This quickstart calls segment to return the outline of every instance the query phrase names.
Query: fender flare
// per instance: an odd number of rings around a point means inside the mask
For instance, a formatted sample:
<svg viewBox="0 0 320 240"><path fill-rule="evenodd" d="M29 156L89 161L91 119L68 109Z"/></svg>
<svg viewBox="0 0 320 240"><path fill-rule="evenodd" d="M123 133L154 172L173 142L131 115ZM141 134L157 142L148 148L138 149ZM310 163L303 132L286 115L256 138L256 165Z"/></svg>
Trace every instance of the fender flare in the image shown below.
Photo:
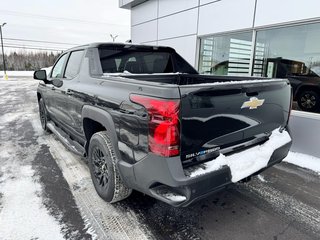
<svg viewBox="0 0 320 240"><path fill-rule="evenodd" d="M89 105L85 105L82 109L82 123L84 123L84 119L87 118L89 119L97 122L104 126L109 135L110 138L114 147L118 159L120 159L120 153L118 147L118 139L117 137L115 125L112 116L106 111L100 108ZM89 142L88 136L87 136L85 131L84 131L86 139L87 139L86 144L86 149L87 149ZM83 130L85 130L84 125L83 126Z"/></svg>

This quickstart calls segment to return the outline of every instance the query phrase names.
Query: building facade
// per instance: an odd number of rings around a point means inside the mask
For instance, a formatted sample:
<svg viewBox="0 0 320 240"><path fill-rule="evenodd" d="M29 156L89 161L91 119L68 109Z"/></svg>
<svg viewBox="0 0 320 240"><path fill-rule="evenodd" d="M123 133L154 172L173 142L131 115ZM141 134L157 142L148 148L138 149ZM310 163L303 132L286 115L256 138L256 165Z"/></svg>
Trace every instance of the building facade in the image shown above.
<svg viewBox="0 0 320 240"><path fill-rule="evenodd" d="M211 68L220 63L229 61L236 64L231 64L230 69L225 70L231 74L237 71L241 74L270 75L270 71L262 74L259 68L259 60L266 58L275 58L280 57L305 62L309 67L320 61L320 48L319 44L320 36L320 0L307 0L303 1L293 0L184 0L120 0L120 7L131 9L131 34L132 42L137 43L172 46L184 57L201 72L213 71ZM223 71L222 65L218 70Z"/></svg>
<svg viewBox="0 0 320 240"><path fill-rule="evenodd" d="M285 78L295 75L298 79L309 78L317 79L320 84L320 0L314 0L225 0L119 0L120 7L131 10L131 38L133 43L171 46L202 74L254 76ZM290 123L294 128L293 132L294 138L294 149L320 157L320 150L315 143L319 141L320 129L320 113L293 112ZM320 102L320 90L316 90L315 96ZM298 104L294 108L299 109Z"/></svg>

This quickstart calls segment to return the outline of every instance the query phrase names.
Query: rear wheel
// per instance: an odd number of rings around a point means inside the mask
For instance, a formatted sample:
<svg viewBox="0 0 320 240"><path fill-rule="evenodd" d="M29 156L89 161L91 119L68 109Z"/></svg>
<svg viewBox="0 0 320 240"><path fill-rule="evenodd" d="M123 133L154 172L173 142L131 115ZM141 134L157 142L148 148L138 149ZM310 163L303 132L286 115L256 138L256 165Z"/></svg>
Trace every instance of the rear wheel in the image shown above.
<svg viewBox="0 0 320 240"><path fill-rule="evenodd" d="M304 90L300 92L298 96L298 104L302 111L316 112L319 111L320 103L320 98L319 94L315 91L311 90Z"/></svg>
<svg viewBox="0 0 320 240"><path fill-rule="evenodd" d="M126 186L123 182L121 178L116 164L118 160L115 154L114 148L110 139L106 131L102 131L94 134L90 140L89 149L89 166L92 180L95 188L99 196L106 201L112 203L122 200L126 198L131 194L132 190Z"/></svg>
<svg viewBox="0 0 320 240"><path fill-rule="evenodd" d="M49 119L45 104L42 98L39 101L39 113L41 125L43 129L44 130L48 133L51 133L51 131L49 130L47 126L47 121L48 123Z"/></svg>

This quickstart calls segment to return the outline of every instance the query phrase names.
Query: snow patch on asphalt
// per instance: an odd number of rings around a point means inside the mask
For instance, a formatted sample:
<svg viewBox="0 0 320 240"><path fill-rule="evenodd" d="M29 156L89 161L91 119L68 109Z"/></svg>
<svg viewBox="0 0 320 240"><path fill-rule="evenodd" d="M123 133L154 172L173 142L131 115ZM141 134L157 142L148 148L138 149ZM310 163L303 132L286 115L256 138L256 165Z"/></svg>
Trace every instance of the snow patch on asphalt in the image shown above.
<svg viewBox="0 0 320 240"><path fill-rule="evenodd" d="M92 226L91 222L90 224L90 219L89 219L85 216L83 216L83 218L85 225L85 229L87 229L86 233L90 234L92 238L92 240L98 239L98 237Z"/></svg>
<svg viewBox="0 0 320 240"><path fill-rule="evenodd" d="M288 156L282 161L284 161L301 167L309 169L319 174L320 176L320 158L318 158L305 154L293 152L289 152Z"/></svg>
<svg viewBox="0 0 320 240"><path fill-rule="evenodd" d="M2 114L0 117L0 124L3 124L11 122L18 120L26 114L22 112L18 112L16 113L10 113Z"/></svg>
<svg viewBox="0 0 320 240"><path fill-rule="evenodd" d="M252 181L243 185L251 192L257 195L262 199L271 205L272 211L276 211L282 215L290 218L292 222L298 222L304 226L310 231L312 231L317 234L320 234L320 210L315 208L295 199L293 194L292 196L278 190L262 182L258 181Z"/></svg>
<svg viewBox="0 0 320 240"><path fill-rule="evenodd" d="M50 216L47 210L43 205L39 192L41 192L41 185L37 182L33 180L34 171L32 170L31 166L22 166L17 165L13 166L2 166L0 171L5 174L1 177L7 180L0 183L0 188L3 195L2 198L2 210L0 213L0 233L1 239L12 239L16 240L33 239L48 239L49 235L51 239L64 239L59 226L54 217ZM9 173L14 170L14 176Z"/></svg>
<svg viewBox="0 0 320 240"><path fill-rule="evenodd" d="M280 147L290 142L291 138L287 131L280 132L279 129L275 129L270 136L268 141L263 144L256 146L244 151L227 156L220 154L220 156L213 160L205 163L200 167L189 173L189 177L196 177L200 175L206 174L218 170L224 166L229 166L232 176L232 182L237 182L249 176L267 166L268 163L274 151Z"/></svg>
<svg viewBox="0 0 320 240"><path fill-rule="evenodd" d="M51 134L41 139L40 137L39 141L49 146L50 146L49 150L59 166L62 172L64 177L68 183L84 220L89 219L90 227L87 233L91 234L94 239L96 235L103 239L125 239L136 240L150 239L151 234L144 225L139 222L134 212L130 211L119 211L116 206L105 202L98 196L93 186L88 167L82 160L82 159L69 151Z"/></svg>
<svg viewBox="0 0 320 240"><path fill-rule="evenodd" d="M167 194L163 194L163 197L169 200L176 202L181 202L186 200L186 197L181 195L179 195L172 193L165 193Z"/></svg>
<svg viewBox="0 0 320 240"><path fill-rule="evenodd" d="M257 178L262 182L267 182L263 176L259 174L258 176L257 174Z"/></svg>

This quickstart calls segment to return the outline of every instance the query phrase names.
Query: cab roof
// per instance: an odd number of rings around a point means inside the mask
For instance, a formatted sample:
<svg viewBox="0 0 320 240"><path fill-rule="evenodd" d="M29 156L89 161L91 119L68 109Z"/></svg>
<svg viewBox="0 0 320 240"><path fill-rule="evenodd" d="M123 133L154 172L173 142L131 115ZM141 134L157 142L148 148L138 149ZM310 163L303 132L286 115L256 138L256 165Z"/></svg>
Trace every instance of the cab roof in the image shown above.
<svg viewBox="0 0 320 240"><path fill-rule="evenodd" d="M108 48L106 47L125 48L141 49L148 50L146 49L155 50L164 50L172 52L173 51L174 52L175 51L173 48L164 46L143 45L138 44L126 43L105 42L104 42L93 42L95 43L91 43L74 47L70 49L63 51L66 52L78 50L90 48L98 48L103 47Z"/></svg>

